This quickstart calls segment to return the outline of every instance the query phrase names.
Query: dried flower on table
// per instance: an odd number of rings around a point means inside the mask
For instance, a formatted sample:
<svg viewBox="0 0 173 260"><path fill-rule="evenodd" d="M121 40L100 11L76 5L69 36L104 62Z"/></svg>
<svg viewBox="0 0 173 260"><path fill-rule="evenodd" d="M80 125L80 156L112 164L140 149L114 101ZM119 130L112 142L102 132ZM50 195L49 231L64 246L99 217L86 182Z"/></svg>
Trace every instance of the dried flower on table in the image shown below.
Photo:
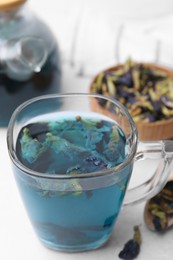
<svg viewBox="0 0 173 260"><path fill-rule="evenodd" d="M133 239L131 239L125 244L123 249L119 254L119 258L126 260L132 260L134 259L139 255L141 243L142 242L140 228L139 230L139 226L135 226L134 229L134 234Z"/></svg>

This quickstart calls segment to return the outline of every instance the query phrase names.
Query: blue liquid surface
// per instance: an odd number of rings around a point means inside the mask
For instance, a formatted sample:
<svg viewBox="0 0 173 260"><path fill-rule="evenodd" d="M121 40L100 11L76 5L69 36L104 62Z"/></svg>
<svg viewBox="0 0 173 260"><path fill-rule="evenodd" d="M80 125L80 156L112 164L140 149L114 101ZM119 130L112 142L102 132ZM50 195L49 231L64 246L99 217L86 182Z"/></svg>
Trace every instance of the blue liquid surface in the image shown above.
<svg viewBox="0 0 173 260"><path fill-rule="evenodd" d="M79 116L58 121L42 122L36 122L28 125L21 130L17 141L16 150L19 160L27 167L36 171L46 174L46 178L31 177L22 173L16 167L16 179L20 189L29 216L38 236L43 243L49 247L60 250L67 251L81 251L96 248L105 243L110 235L119 212L126 189L127 184L131 173L130 166L125 168L119 177L113 173L106 177L99 176L85 180L81 178L70 179L61 181L56 179L50 180L47 176L50 174L78 175L91 172L96 172L114 167L125 160L125 146L126 140L124 135L120 128L113 122L100 119L83 118Z"/></svg>

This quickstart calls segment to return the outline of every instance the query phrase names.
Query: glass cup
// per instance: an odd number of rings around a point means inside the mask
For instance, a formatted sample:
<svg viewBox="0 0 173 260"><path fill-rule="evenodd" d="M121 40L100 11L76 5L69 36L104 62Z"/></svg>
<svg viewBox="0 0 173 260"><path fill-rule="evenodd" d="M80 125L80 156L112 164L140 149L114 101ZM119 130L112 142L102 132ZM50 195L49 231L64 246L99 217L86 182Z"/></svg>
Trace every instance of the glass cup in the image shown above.
<svg viewBox="0 0 173 260"><path fill-rule="evenodd" d="M167 181L172 166L173 156L173 141L138 142L137 129L128 111L118 101L100 95L90 94L76 94L47 95L29 100L18 107L13 114L8 127L7 139L8 149L16 181L28 215L40 241L46 246L53 249L70 252L85 251L100 247L107 241L111 234L122 206L127 204L149 199L161 190ZM140 175L140 183L130 188L129 183L134 163L144 163L147 169L149 159L151 163L158 160L158 164L153 171L149 168L151 175L148 180L143 180L144 174ZM99 104L107 103L107 110L99 109L93 105L96 100ZM136 179L135 172L132 179Z"/></svg>

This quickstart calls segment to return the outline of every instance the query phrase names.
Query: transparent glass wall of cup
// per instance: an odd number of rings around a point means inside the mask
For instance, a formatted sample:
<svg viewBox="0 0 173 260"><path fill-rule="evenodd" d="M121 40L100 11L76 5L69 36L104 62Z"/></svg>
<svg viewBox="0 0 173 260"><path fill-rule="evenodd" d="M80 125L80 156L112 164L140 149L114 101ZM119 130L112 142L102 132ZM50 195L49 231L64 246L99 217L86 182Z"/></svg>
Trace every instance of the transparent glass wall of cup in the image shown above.
<svg viewBox="0 0 173 260"><path fill-rule="evenodd" d="M73 252L89 250L97 248L101 246L107 241L111 234L122 205L136 202L148 199L153 196L162 189L166 182L172 166L173 154L173 141L165 141L138 143L137 131L132 119L127 110L115 100L102 96L90 94L64 94L60 95L51 95L43 96L29 100L17 108L13 114L8 128L7 139L9 154L11 159L15 177L18 186L27 212L37 234L42 243L51 248L64 251ZM86 114L88 118L103 119L102 124L103 122L116 123L120 128L123 134L125 141L121 147L125 152L125 156L122 162L111 168L107 167L101 170L85 173L76 171L71 174L64 173L58 174L51 172L47 173L42 171L38 171L32 168L32 163L28 168L21 160L17 151L17 139L20 131L35 122L47 122L55 118L58 122L59 116L68 115L68 113L70 117L85 118ZM148 158L152 161L159 160L158 166L152 174L150 179L131 189L127 189L130 180L134 162L135 164ZM99 102L105 102L109 103L107 112L103 115L103 109L94 109L93 103L97 100ZM60 154L57 154L55 163L57 167L61 163ZM70 151L72 157L76 157L75 150L69 148L67 143L66 149ZM49 163L49 155L43 163ZM80 134L76 133L79 142ZM52 122L53 127L57 128ZM65 164L70 163L66 160ZM90 163L94 162L90 159Z"/></svg>

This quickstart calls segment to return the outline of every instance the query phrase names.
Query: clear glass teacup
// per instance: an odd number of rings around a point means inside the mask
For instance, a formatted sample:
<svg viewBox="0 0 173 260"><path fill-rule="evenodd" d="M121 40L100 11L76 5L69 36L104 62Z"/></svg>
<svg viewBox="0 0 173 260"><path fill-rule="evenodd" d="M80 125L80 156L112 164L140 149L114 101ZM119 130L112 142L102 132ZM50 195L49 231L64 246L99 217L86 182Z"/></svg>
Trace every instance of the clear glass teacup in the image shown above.
<svg viewBox="0 0 173 260"><path fill-rule="evenodd" d="M8 151L11 159L15 177L18 186L28 215L40 241L49 248L70 252L90 250L100 247L107 241L111 234L122 206L127 204L149 199L161 190L167 181L172 166L173 156L173 141L162 141L139 143L137 135L137 129L128 111L117 101L107 97L93 94L74 94L48 95L42 96L29 100L18 107L13 114L9 124L7 136ZM159 161L158 165L149 179L130 189L129 184L133 168L133 164L147 159ZM102 110L94 109L93 103L97 100L100 104L108 101L109 105L105 114ZM132 175L135 180L135 174Z"/></svg>

